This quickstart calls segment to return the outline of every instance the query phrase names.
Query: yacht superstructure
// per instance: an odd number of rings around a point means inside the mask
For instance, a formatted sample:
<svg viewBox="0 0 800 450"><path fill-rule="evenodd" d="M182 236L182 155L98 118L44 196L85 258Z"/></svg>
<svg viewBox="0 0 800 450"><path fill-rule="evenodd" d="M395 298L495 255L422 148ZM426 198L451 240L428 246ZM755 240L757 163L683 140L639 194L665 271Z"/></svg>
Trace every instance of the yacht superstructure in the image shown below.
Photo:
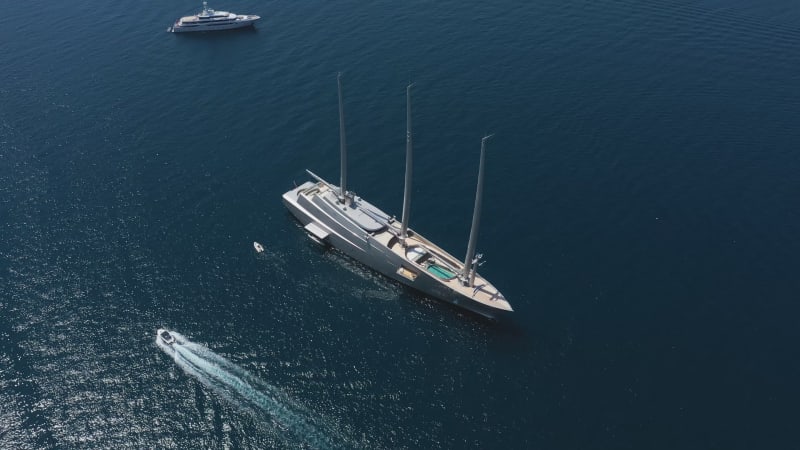
<svg viewBox="0 0 800 450"><path fill-rule="evenodd" d="M341 173L340 186L333 185L307 170L313 181L308 181L283 194L283 202L290 211L303 225L312 238L332 246L377 271L434 298L453 304L489 318L494 318L512 311L512 307L498 290L476 270L481 256L475 253L482 199L485 147L489 136L482 138L478 187L467 255L464 263L409 227L412 162L411 108L411 85L407 89L407 128L406 163L403 215L399 224L396 219L346 189L347 165L341 75L338 80L340 129Z"/></svg>
<svg viewBox="0 0 800 450"><path fill-rule="evenodd" d="M188 32L209 31L235 29L253 25L261 17L256 15L241 15L232 13L225 11L216 11L207 7L207 2L203 1L203 11L195 15L182 17L176 21L169 31L176 32Z"/></svg>

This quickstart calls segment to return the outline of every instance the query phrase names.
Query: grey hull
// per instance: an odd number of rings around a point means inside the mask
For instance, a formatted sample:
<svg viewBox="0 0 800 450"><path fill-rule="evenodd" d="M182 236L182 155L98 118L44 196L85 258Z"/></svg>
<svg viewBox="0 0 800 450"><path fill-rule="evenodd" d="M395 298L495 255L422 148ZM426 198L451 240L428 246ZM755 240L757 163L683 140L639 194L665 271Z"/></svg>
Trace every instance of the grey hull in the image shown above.
<svg viewBox="0 0 800 450"><path fill-rule="evenodd" d="M501 297L493 304L485 304L450 288L425 270L413 264L405 257L397 253L397 247L386 243L386 237L365 231L344 212L345 207L326 200L323 196L305 196L300 193L318 185L311 182L307 182L302 185L285 193L282 199L288 210L305 226L312 224L325 232L317 237L354 259L382 274L431 297L447 302L488 318L497 319L511 311L510 305ZM388 218L383 212L360 199L352 200L372 214ZM414 277L403 276L401 272ZM437 247L438 252L444 252ZM434 245L425 241L430 246Z"/></svg>

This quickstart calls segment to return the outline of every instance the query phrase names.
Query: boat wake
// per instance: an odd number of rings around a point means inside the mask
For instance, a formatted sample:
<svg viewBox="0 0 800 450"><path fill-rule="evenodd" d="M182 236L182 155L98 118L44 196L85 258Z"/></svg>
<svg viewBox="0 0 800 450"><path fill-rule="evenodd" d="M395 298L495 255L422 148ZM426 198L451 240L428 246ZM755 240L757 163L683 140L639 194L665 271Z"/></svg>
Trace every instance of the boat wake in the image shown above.
<svg viewBox="0 0 800 450"><path fill-rule="evenodd" d="M335 448L332 432L327 431L323 423L309 411L289 398L278 389L257 378L244 369L212 351L206 347L188 340L177 332L169 331L176 341L170 345L157 338L156 342L161 349L173 357L174 361L186 373L229 402L242 409L246 409L258 415L265 415L282 430L305 442L312 448L325 449Z"/></svg>

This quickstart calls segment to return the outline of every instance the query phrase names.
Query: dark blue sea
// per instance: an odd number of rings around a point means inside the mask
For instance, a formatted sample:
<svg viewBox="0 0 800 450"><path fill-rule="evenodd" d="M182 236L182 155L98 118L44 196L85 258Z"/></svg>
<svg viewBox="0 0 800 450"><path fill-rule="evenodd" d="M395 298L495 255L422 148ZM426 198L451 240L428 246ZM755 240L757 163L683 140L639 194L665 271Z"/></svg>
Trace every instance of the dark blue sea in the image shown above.
<svg viewBox="0 0 800 450"><path fill-rule="evenodd" d="M800 449L797 427L800 369L800 3L788 0L291 1L221 0L209 6L263 17L254 29L184 36L165 32L175 19L201 10L197 1L3 1L0 15L0 449L116 448L607 449ZM481 136L494 132L487 149L486 188L478 248L486 257L480 272L502 291L516 310L509 319L491 323L410 290L311 240L281 203L281 193L308 179L305 168L338 183L339 169L336 73L343 74L349 157L349 189L398 217L402 209L406 85L413 81L415 164L411 226L458 257L465 253L474 200ZM156 329L174 329L187 339L172 356L155 344ZM253 251L253 240L265 244L264 254Z"/></svg>

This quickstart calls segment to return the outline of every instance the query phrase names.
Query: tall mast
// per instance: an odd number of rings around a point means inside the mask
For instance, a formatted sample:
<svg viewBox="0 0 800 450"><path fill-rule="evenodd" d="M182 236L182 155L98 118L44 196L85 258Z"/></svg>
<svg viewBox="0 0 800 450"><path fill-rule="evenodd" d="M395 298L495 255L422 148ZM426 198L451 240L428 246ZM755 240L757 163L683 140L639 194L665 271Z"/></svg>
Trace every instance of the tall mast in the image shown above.
<svg viewBox="0 0 800 450"><path fill-rule="evenodd" d="M411 109L411 88L413 84L407 85L407 134L406 157L404 195L402 215L401 234L400 240L404 246L407 236L407 232L410 213L411 191L413 152L412 154L412 132Z"/></svg>
<svg viewBox="0 0 800 450"><path fill-rule="evenodd" d="M347 172L347 160L346 143L344 119L343 99L341 77L341 72L339 72L337 76L338 91L339 111L340 137L340 152L341 158L340 169L341 173L340 184L340 196L339 201L346 204L347 196L346 184Z"/></svg>
<svg viewBox="0 0 800 450"><path fill-rule="evenodd" d="M477 188L471 229L467 252L462 273L462 281L472 286L474 279L475 266L477 262L475 259L475 249L480 222L480 215L482 206L482 202L484 178L484 172L485 150L486 142L492 135L483 137L481 141L480 163L479 167Z"/></svg>

